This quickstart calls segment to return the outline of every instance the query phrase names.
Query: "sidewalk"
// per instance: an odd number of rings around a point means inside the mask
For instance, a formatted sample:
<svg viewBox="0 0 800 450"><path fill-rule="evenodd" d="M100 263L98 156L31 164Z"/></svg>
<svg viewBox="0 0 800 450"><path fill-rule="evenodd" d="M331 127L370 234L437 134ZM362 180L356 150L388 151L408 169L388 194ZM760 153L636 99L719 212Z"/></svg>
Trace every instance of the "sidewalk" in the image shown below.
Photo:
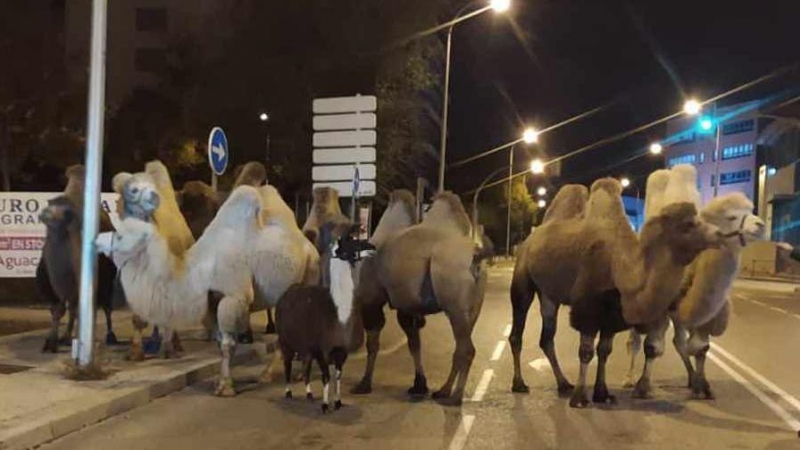
<svg viewBox="0 0 800 450"><path fill-rule="evenodd" d="M178 359L165 360L153 358L137 363L125 360L131 335L130 312L122 311L114 314L115 333L123 345L108 347L102 346L98 356L105 370L112 374L105 380L76 382L63 377L65 363L70 357L70 349L63 346L58 354L42 354L41 349L47 330L40 330L0 337L0 449L22 449L37 446L89 425L148 403L157 398L179 390L192 383L217 373L220 360L216 343L203 341L204 332L200 329L180 332L186 352ZM234 364L240 364L257 356L256 347L263 348L264 343L258 341L253 345L238 346ZM39 320L42 315L40 310L23 310L16 313ZM99 320L96 337L105 337L105 321ZM11 314L3 308L4 318Z"/></svg>

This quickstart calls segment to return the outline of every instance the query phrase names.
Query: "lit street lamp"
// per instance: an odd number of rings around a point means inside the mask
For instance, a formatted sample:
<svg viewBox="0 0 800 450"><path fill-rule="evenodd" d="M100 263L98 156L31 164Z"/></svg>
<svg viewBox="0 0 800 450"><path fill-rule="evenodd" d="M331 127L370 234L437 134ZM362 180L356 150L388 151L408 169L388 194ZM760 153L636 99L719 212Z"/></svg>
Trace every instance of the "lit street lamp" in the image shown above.
<svg viewBox="0 0 800 450"><path fill-rule="evenodd" d="M544 187L539 187L537 190L537 195L541 196L545 196L547 193L547 189Z"/></svg>
<svg viewBox="0 0 800 450"><path fill-rule="evenodd" d="M263 112L262 112L259 117L259 119L263 122L264 122L268 121L269 117L267 113Z"/></svg>
<svg viewBox="0 0 800 450"><path fill-rule="evenodd" d="M631 182L627 177L625 177L620 180L620 183L623 188L627 188L630 186Z"/></svg>
<svg viewBox="0 0 800 450"><path fill-rule="evenodd" d="M547 204L547 203L544 199L540 199L538 202L538 207L541 208L545 208Z"/></svg>
<svg viewBox="0 0 800 450"><path fill-rule="evenodd" d="M270 117L266 112L261 112L259 116L259 120L264 123L267 127L266 146L266 155L265 159L267 170L269 170L269 165L271 149L271 139L268 122Z"/></svg>
<svg viewBox="0 0 800 450"><path fill-rule="evenodd" d="M663 149L662 145L661 144L656 142L656 143L651 144L649 148L650 153L654 155L658 155L662 153Z"/></svg>
<svg viewBox="0 0 800 450"><path fill-rule="evenodd" d="M529 144L538 142L539 133L536 129L532 128L527 128L524 132L522 138L525 143Z"/></svg>
<svg viewBox="0 0 800 450"><path fill-rule="evenodd" d="M461 17L473 3L469 3L458 11L448 28L445 61L445 77L443 91L443 101L441 125L440 160L438 191L440 192L444 191L444 185L446 158L449 100L450 69L451 65L452 36L455 25L460 22ZM476 16L490 10L500 13L507 11L510 7L510 0L491 0L489 5L474 12L464 19Z"/></svg>
<svg viewBox="0 0 800 450"><path fill-rule="evenodd" d="M532 160L530 164L530 169L531 173L536 174L536 175L543 174L545 169L545 164L542 160L537 158L537 159Z"/></svg>
<svg viewBox="0 0 800 450"><path fill-rule="evenodd" d="M684 112L690 116L694 116L699 114L703 106L698 101L694 99L689 99L691 100L686 101L684 105Z"/></svg>

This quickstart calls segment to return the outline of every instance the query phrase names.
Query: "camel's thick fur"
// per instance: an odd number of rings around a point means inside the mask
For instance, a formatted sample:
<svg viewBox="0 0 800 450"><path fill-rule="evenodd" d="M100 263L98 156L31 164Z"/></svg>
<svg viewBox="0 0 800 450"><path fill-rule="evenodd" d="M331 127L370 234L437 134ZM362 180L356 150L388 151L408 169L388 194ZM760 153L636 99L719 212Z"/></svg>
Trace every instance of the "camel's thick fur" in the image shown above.
<svg viewBox="0 0 800 450"><path fill-rule="evenodd" d="M364 320L368 333L368 368L360 384L354 390L355 394L370 392L379 333L385 321L382 310L387 301L398 310L398 318L408 337L409 347L414 358L416 375L414 385L408 392L413 395L425 395L428 390L421 361L419 330L424 322L423 315L443 311L450 321L456 340L456 345L451 372L443 386L434 396L446 403L460 404L475 350L472 343L471 334L482 305L486 276L482 263L474 262L475 248L470 236L471 224L458 197L448 192L438 195L431 210L422 223L407 228L384 241L378 249L374 262L376 285L368 290L358 289L359 301L363 303ZM399 217L407 224L406 217L392 208L400 208L407 213L414 210L406 207L408 199L397 195L386 214L398 214L394 219L386 218L385 226Z"/></svg>
<svg viewBox="0 0 800 450"><path fill-rule="evenodd" d="M325 187L319 187L313 190L313 204L311 212L302 228L303 232L312 243L314 243L318 250L323 251L319 247L318 239L321 225L330 222L334 220L338 217L343 217L339 203L339 196L337 191L331 188Z"/></svg>
<svg viewBox="0 0 800 450"><path fill-rule="evenodd" d="M604 369L614 334L632 324L645 323L664 314L671 303L661 296L666 292L677 292L683 269L697 253L718 240L718 230L699 220L695 207L688 203L671 206L645 224L641 239L637 239L627 220L620 196L621 188L615 179L602 179L593 184L582 215L580 206L586 197L582 189L570 186L564 194L559 193L553 203L553 208L572 210L574 217L567 214L552 216L526 240L516 265L511 291L514 320L510 341L514 355L514 391L527 392L528 388L522 380L520 362L521 338L527 313L535 293L539 293L542 304L543 329L540 344L551 363L561 392L569 391L572 387L562 373L555 354L553 341L559 304L572 304L571 324L582 332L580 352L581 370L579 387L574 391L571 406L583 406L588 402L584 389L588 365L594 355L595 334L600 333L598 379L595 389L595 401L607 401L610 397L605 386ZM574 204L571 208L557 204L562 202Z"/></svg>
<svg viewBox="0 0 800 450"><path fill-rule="evenodd" d="M632 332L631 338L632 362L627 384L632 384L635 357L638 351L638 332L646 333L645 348L646 361L644 369L634 391L635 397L646 398L653 394L650 381L654 360L663 354L665 335L671 318L675 331L674 344L686 367L694 397L710 399L714 396L705 377L704 365L710 336L720 336L727 327L730 314L730 305L728 293L738 272L740 254L744 245L753 240L764 239L765 224L753 213L753 203L742 193L732 193L714 199L702 209L701 215L704 220L719 227L722 233L728 237L719 248L708 249L702 252L685 271L678 296L674 299L675 305L669 316L665 316ZM683 185L672 190L668 187L664 192L654 191L652 195L663 196L662 203L668 204L676 199L686 198L686 193L696 192L695 181L686 175L686 169L680 169L676 178L671 175L670 185ZM696 362L696 371L688 357L694 355ZM694 201L699 201L698 195ZM687 332L689 337L687 346Z"/></svg>

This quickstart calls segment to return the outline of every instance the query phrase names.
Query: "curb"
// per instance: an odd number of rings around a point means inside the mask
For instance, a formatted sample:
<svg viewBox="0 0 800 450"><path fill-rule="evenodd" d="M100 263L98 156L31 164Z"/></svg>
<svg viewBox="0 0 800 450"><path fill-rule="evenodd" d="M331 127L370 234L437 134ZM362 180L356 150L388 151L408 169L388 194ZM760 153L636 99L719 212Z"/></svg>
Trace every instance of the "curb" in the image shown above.
<svg viewBox="0 0 800 450"><path fill-rule="evenodd" d="M93 404L71 409L62 405L56 405L49 411L26 423L0 431L0 450L17 450L33 448L64 436L68 434L147 404L159 398L183 389L188 386L218 373L220 364L220 357L201 360L179 371L170 371L159 376L156 381L133 388L123 388L119 392ZM258 356L257 350L251 348L233 356L232 365L240 365Z"/></svg>

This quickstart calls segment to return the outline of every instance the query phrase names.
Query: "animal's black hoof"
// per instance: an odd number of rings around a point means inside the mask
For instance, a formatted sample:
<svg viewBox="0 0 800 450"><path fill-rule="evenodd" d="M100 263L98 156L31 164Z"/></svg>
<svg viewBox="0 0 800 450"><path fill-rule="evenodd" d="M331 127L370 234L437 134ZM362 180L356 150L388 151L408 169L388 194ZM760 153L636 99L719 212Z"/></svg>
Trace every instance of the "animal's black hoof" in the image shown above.
<svg viewBox="0 0 800 450"><path fill-rule="evenodd" d="M116 336L114 332L110 331L106 334L106 345L113 346L119 345L119 343Z"/></svg>
<svg viewBox="0 0 800 450"><path fill-rule="evenodd" d="M66 336L62 336L62 337L58 339L57 344L63 346L70 346L72 345L72 341L71 337Z"/></svg>
<svg viewBox="0 0 800 450"><path fill-rule="evenodd" d="M606 404L613 405L617 403L616 397L609 394L608 390L605 388L598 389L596 388L593 394L593 398L592 399L593 403L598 404Z"/></svg>
<svg viewBox="0 0 800 450"><path fill-rule="evenodd" d="M558 386L557 390L560 397L565 397L569 395L573 392L575 388L574 385L568 382L564 382L566 383L560 383Z"/></svg>
<svg viewBox="0 0 800 450"><path fill-rule="evenodd" d="M292 399L293 397L292 392L290 391L286 391L285 394L285 398L288 399Z"/></svg>
<svg viewBox="0 0 800 450"><path fill-rule="evenodd" d="M451 394L450 390L447 390L441 389L437 391L436 391L431 394L431 398L436 400L447 399L445 398L450 398Z"/></svg>
<svg viewBox="0 0 800 450"><path fill-rule="evenodd" d="M309 392L309 393L306 394L306 399L309 401L313 401L314 399L314 398L313 394Z"/></svg>
<svg viewBox="0 0 800 450"><path fill-rule="evenodd" d="M574 391L569 403L570 407L575 408L586 408L589 404L588 397L583 389L578 389Z"/></svg>
<svg viewBox="0 0 800 450"><path fill-rule="evenodd" d="M512 392L517 393L526 393L526 394L530 392L530 389L521 378L517 379L516 378L513 380L512 387Z"/></svg>
<svg viewBox="0 0 800 450"><path fill-rule="evenodd" d="M337 400L334 405L334 409L338 411L339 410L343 407L341 400Z"/></svg>
<svg viewBox="0 0 800 450"><path fill-rule="evenodd" d="M713 393L707 380L698 376L696 376L692 386L692 397L697 400L714 400L715 398Z"/></svg>
<svg viewBox="0 0 800 450"><path fill-rule="evenodd" d="M252 344L254 341L252 330L248 330L248 331L238 336L238 342L242 344Z"/></svg>
<svg viewBox="0 0 800 450"><path fill-rule="evenodd" d="M357 385L350 389L350 394L361 395L370 394L372 391L371 382L363 379Z"/></svg>
<svg viewBox="0 0 800 450"><path fill-rule="evenodd" d="M272 323L268 323L265 329L265 334L276 334L276 329L274 324Z"/></svg>
<svg viewBox="0 0 800 450"><path fill-rule="evenodd" d="M327 403L323 403L321 407L323 415L329 412L329 406Z"/></svg>
<svg viewBox="0 0 800 450"><path fill-rule="evenodd" d="M640 380L636 385L632 393L632 397L638 399L649 399L653 397L651 385L650 385L649 381L644 380Z"/></svg>
<svg viewBox="0 0 800 450"><path fill-rule="evenodd" d="M55 340L51 339L47 339L44 344L42 349L42 353L58 353L58 342Z"/></svg>
<svg viewBox="0 0 800 450"><path fill-rule="evenodd" d="M427 382L425 376L420 374L415 375L414 385L407 390L408 394L412 397L419 398L427 396L429 390L427 386Z"/></svg>

